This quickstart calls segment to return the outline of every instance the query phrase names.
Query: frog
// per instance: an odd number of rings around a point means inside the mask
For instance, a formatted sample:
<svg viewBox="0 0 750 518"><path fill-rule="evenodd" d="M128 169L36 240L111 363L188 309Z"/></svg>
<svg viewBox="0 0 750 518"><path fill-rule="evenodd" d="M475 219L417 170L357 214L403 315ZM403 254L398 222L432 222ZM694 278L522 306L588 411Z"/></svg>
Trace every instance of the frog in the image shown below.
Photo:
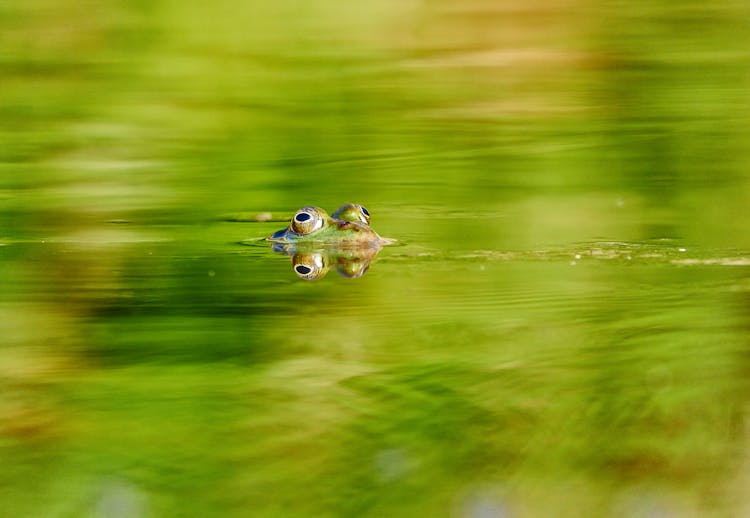
<svg viewBox="0 0 750 518"><path fill-rule="evenodd" d="M346 204L336 210L330 217L324 209L314 206L305 206L295 212L288 227L277 231L265 238L270 242L299 247L306 245L322 246L328 248L358 248L363 247L378 248L392 241L381 237L369 226L370 214L361 204Z"/></svg>
<svg viewBox="0 0 750 518"><path fill-rule="evenodd" d="M349 279L358 278L366 273L371 261L376 257L383 246L396 241L381 237L369 226L371 216L368 210L360 204L348 203L340 207L329 216L322 208L314 206L305 206L296 211L287 228L278 230L265 239L272 242L272 250L291 257L293 270L301 280L309 281L321 279L329 270L334 269L342 276Z"/></svg>

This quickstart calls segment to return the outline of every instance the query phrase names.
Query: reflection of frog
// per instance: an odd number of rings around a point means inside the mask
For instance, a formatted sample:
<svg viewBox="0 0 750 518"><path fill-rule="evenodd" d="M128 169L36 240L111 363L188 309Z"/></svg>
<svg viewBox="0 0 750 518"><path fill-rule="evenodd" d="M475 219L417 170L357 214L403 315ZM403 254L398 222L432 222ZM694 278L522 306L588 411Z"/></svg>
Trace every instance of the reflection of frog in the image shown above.
<svg viewBox="0 0 750 518"><path fill-rule="evenodd" d="M289 226L270 235L267 239L274 242L293 244L313 243L330 247L379 247L390 242L381 237L369 227L369 212L360 205L349 204L341 207L334 214L339 217L331 217L321 208L310 206L303 207L297 211L293 217Z"/></svg>
<svg viewBox="0 0 750 518"><path fill-rule="evenodd" d="M378 253L379 249L366 247L361 249L342 251L321 250L309 252L295 252L281 251L291 256L293 269L302 280L316 280L324 277L331 268L335 268L338 273L347 278L356 278L365 274L372 260Z"/></svg>
<svg viewBox="0 0 750 518"><path fill-rule="evenodd" d="M380 236L369 227L370 214L362 205L348 204L337 209L331 217L321 208L309 206L299 209L293 217L289 226L270 235L266 240L273 241L272 250L291 256L294 272L304 280L313 280L322 278L332 266L344 277L353 278L362 276L383 245L394 242Z"/></svg>

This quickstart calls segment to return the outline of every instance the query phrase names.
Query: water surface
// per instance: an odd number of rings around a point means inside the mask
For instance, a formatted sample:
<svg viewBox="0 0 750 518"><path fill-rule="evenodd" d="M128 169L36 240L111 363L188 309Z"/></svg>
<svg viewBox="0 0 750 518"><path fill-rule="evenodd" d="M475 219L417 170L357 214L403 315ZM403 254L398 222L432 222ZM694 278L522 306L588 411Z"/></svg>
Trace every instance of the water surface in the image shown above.
<svg viewBox="0 0 750 518"><path fill-rule="evenodd" d="M483 2L272 3L83 2L74 7L50 0L0 7L0 416L0 514L23 516L743 516L749 508L747 411L750 183L747 7L736 1L671 3ZM300 281L289 259L257 240L282 227L297 208L311 203L331 211L347 201L367 205L376 231L399 242L381 250L364 275L350 280L332 271L316 282ZM274 221L258 222L251 216L266 211Z"/></svg>

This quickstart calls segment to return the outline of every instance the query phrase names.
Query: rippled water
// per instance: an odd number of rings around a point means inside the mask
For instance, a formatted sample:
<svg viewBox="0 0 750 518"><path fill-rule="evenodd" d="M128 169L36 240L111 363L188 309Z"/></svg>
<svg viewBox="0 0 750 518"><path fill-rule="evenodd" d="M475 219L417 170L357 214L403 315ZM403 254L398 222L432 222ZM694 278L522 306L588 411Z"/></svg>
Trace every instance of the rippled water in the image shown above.
<svg viewBox="0 0 750 518"><path fill-rule="evenodd" d="M0 8L0 516L452 516L461 517L614 516L743 516L749 513L748 342L750 287L750 123L748 9L742 2L608 2L595 6L573 1L515 3L502 1L245 3L82 2L74 6L52 0L39 0ZM378 234L397 240L372 257L344 257L315 282L300 280L288 255L275 252L262 238L283 227L297 208L313 203L331 212L346 201L366 204Z"/></svg>

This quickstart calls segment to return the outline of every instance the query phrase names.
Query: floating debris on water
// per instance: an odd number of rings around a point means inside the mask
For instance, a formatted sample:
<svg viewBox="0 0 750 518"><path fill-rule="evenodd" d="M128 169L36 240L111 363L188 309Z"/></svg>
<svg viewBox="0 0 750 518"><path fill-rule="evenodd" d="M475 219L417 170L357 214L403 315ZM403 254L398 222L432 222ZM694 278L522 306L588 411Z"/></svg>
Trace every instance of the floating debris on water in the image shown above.
<svg viewBox="0 0 750 518"><path fill-rule="evenodd" d="M219 217L219 220L229 222L287 222L291 216L280 215L273 216L275 215L271 212L267 211L261 212L241 212L225 214Z"/></svg>

